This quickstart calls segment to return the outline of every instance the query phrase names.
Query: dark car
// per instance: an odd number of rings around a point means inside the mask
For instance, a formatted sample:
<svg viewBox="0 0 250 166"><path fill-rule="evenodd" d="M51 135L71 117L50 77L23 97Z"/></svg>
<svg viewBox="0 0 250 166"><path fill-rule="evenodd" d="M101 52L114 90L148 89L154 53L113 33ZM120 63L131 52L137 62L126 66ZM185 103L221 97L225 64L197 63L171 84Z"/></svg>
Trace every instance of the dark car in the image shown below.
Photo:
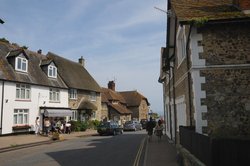
<svg viewBox="0 0 250 166"><path fill-rule="evenodd" d="M143 129L146 129L147 119L141 119L140 123L141 123Z"/></svg>
<svg viewBox="0 0 250 166"><path fill-rule="evenodd" d="M104 122L102 123L98 126L97 131L100 135L113 135L122 134L123 132L123 128L120 126L119 125L117 122Z"/></svg>

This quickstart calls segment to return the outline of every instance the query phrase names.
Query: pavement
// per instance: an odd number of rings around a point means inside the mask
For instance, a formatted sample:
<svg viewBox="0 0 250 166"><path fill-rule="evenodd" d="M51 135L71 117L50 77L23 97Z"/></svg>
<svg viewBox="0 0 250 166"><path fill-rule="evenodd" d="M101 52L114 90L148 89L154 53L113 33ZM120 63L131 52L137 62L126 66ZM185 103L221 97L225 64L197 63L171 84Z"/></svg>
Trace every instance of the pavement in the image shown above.
<svg viewBox="0 0 250 166"><path fill-rule="evenodd" d="M160 141L156 136L153 136L152 140L150 141L146 140L145 145L145 154L143 164L143 166L178 166L176 158L177 154L175 146L169 141L166 135L164 135ZM51 139L51 136L48 137L44 136L38 136L30 134L23 134L21 135L0 136L0 153L4 153L5 152L24 148L46 144L50 144L56 142ZM96 130L89 129L83 132L73 132L70 134L61 134L62 138L62 140L56 140L59 141L66 141L70 139L75 139L80 137L91 136L96 135L97 134Z"/></svg>

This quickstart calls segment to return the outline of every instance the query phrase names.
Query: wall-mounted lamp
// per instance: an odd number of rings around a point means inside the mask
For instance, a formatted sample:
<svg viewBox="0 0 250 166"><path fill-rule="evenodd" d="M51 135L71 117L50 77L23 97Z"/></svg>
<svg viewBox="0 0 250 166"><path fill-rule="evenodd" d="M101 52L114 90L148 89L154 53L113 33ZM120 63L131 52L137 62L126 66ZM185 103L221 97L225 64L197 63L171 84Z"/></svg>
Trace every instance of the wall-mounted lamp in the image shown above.
<svg viewBox="0 0 250 166"><path fill-rule="evenodd" d="M8 103L8 99L5 99L5 103Z"/></svg>

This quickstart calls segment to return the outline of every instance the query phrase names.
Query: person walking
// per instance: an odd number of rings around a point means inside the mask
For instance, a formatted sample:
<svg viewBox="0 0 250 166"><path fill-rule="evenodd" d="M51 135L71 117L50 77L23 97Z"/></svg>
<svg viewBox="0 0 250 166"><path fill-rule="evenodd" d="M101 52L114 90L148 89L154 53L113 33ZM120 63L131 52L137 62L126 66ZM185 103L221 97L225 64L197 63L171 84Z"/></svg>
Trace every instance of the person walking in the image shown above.
<svg viewBox="0 0 250 166"><path fill-rule="evenodd" d="M36 117L35 124L35 133L36 135L40 134L40 121L39 117Z"/></svg>
<svg viewBox="0 0 250 166"><path fill-rule="evenodd" d="M151 141L152 139L153 130L155 126L155 122L153 120L151 116L150 119L146 124L146 130L148 133L148 140Z"/></svg>
<svg viewBox="0 0 250 166"><path fill-rule="evenodd" d="M163 124L161 120L158 120L158 122L155 128L155 133L158 137L158 141L162 139L161 138L163 134Z"/></svg>

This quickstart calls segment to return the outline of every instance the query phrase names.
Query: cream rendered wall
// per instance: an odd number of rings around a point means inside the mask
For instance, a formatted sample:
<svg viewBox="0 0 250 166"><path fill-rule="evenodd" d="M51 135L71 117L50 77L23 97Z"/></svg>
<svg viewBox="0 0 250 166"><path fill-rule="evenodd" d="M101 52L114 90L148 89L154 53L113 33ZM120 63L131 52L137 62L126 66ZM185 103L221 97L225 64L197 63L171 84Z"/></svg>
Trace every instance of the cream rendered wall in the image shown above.
<svg viewBox="0 0 250 166"><path fill-rule="evenodd" d="M40 106L53 107L68 107L68 90L66 89L60 89L60 102L55 103L54 101L53 103L49 101L49 87L43 87L39 86L31 85L31 100L29 101L16 100L16 83L9 82L5 82L4 89L4 94L3 115L3 119L2 134L5 134L12 133L13 119L14 108L15 109L28 109L29 111L29 125L31 125L33 131L34 127L35 119L38 116L42 117L41 116L39 109ZM1 92L2 90L2 84L1 86ZM0 96L2 97L2 92Z"/></svg>

